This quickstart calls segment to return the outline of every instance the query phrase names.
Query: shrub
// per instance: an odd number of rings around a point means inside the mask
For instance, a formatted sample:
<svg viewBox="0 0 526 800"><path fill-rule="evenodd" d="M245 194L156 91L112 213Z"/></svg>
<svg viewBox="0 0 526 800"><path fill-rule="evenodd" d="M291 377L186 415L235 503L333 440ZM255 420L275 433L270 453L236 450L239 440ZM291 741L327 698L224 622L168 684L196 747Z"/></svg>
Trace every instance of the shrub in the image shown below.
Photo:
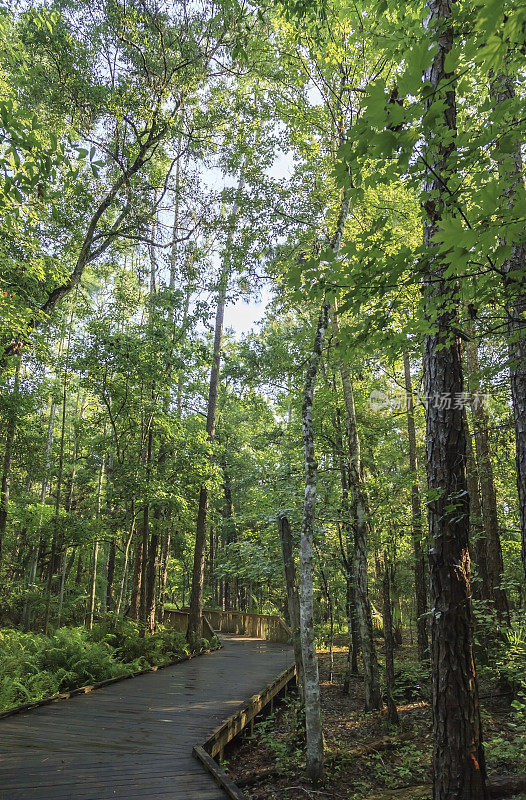
<svg viewBox="0 0 526 800"><path fill-rule="evenodd" d="M189 650L183 634L161 625L154 634L141 636L136 622L109 614L105 619L95 625L92 632L80 627L58 629L52 636L22 632L12 629L0 629L0 709L38 700L68 690L126 674L187 655ZM209 647L209 643L202 639L202 649Z"/></svg>
<svg viewBox="0 0 526 800"><path fill-rule="evenodd" d="M428 701L431 693L430 682L430 674L429 665L418 663L404 662L402 663L395 663L395 681L393 695L395 702L399 704L418 701Z"/></svg>
<svg viewBox="0 0 526 800"><path fill-rule="evenodd" d="M90 635L91 640L98 642L104 642L112 647L118 660L125 663L133 663L136 669L144 668L183 656L189 653L188 645L183 634L164 626L159 626L154 634L141 636L137 623L127 618L121 618L114 615L108 615L104 620L95 625Z"/></svg>

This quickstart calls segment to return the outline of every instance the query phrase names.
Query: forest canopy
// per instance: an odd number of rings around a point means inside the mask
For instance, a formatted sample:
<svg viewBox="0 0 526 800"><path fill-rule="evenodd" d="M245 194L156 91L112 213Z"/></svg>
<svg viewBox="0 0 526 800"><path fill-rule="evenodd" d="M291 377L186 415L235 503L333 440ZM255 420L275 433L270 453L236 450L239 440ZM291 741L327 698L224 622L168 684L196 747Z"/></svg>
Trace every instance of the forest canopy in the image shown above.
<svg viewBox="0 0 526 800"><path fill-rule="evenodd" d="M324 745L317 649L330 652L330 678L347 695L363 680L359 709L399 726L401 687L416 670L427 687L434 800L485 800L500 763L511 773L526 773L517 743L526 732L526 269L524 185L524 58L526 10L519 1L286 0L257 3L232 0L51 0L0 4L0 426L0 702L4 708L203 649L203 608L283 616L290 625L303 705L302 776L314 783L330 779ZM484 745L477 681L508 698L512 743ZM185 635L169 630L166 609L188 610ZM366 796L351 784L348 797ZM64 657L45 661L50 648Z"/></svg>

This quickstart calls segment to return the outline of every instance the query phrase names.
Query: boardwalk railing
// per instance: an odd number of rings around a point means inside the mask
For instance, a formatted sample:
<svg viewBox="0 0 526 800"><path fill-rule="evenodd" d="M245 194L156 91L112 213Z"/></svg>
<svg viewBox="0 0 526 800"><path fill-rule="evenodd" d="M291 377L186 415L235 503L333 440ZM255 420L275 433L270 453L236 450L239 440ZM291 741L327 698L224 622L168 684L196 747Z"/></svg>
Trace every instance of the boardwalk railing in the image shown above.
<svg viewBox="0 0 526 800"><path fill-rule="evenodd" d="M253 614L235 611L227 611L205 608L202 612L213 630L222 633L247 636L254 638L259 638L278 643L289 643L292 635L290 630L281 617L274 615ZM188 614L188 609L184 608L181 612L165 611L165 619L168 614Z"/></svg>
<svg viewBox="0 0 526 800"><path fill-rule="evenodd" d="M177 631L186 635L188 623L189 614L187 610L181 610L165 609L163 621L165 625L176 630ZM207 617L203 615L202 632L202 637L209 640L214 638L215 632Z"/></svg>
<svg viewBox="0 0 526 800"><path fill-rule="evenodd" d="M275 700L280 693L286 695L289 685L296 682L296 668L294 664L283 672L259 693L252 696L247 704L243 708L220 725L203 744L194 746L193 751L194 755L202 764L232 800L248 800L241 791L222 769L215 759L222 760L225 748L229 743L249 726L252 734L256 716L268 706L272 709Z"/></svg>

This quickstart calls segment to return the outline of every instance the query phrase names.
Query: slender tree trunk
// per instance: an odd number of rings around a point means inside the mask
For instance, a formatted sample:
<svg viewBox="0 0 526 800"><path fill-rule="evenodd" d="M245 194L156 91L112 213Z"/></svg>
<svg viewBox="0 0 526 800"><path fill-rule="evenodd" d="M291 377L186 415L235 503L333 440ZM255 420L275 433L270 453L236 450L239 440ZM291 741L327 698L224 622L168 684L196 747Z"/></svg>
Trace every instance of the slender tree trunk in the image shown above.
<svg viewBox="0 0 526 800"><path fill-rule="evenodd" d="M345 521L338 529L341 555L346 585L346 616L348 627L349 643L345 674L343 681L343 691L345 695L350 692L351 676L358 674L359 635L357 625L356 607L354 585L354 553L353 530L351 523L351 512L349 506L348 466L344 455L345 451L341 427L340 412L337 406L333 422L335 431L342 492L342 514ZM337 393L336 379L333 375L333 391ZM345 531L345 544L342 535L342 526Z"/></svg>
<svg viewBox="0 0 526 800"><path fill-rule="evenodd" d="M155 629L156 607L156 581L158 569L159 536L156 530L151 534L148 550L148 560L146 576L145 606L146 614L145 619L148 631L153 633Z"/></svg>
<svg viewBox="0 0 526 800"><path fill-rule="evenodd" d="M466 479L470 505L470 551L473 555L477 573L477 580L471 582L474 597L480 600L490 600L491 596L487 565L486 542L482 518L482 508L480 494L480 486L477 466L473 449L473 444L466 413L463 418L466 442Z"/></svg>
<svg viewBox="0 0 526 800"><path fill-rule="evenodd" d="M477 344L475 338L475 327L470 325L470 339L466 348L471 409L482 504L482 518L484 528L490 596L500 617L509 624L509 607L506 592L501 586L504 569L498 521L496 493L489 441L488 424L488 415L481 398Z"/></svg>
<svg viewBox="0 0 526 800"><path fill-rule="evenodd" d="M292 633L292 637L298 684L300 692L303 698L303 668L300 633L300 616L299 597L296 573L296 567L294 561L292 535L289 521L286 515L280 514L278 518L278 528L280 537L287 594L288 611Z"/></svg>
<svg viewBox="0 0 526 800"><path fill-rule="evenodd" d="M177 158L175 174L175 190L174 217L172 229L172 244L170 258L169 287L171 290L175 290L178 256L179 225L180 221L180 203L181 167L181 160L182 156L181 149L181 133L178 138L177 153Z"/></svg>
<svg viewBox="0 0 526 800"><path fill-rule="evenodd" d="M407 419L409 450L409 463L413 481L411 491L412 525L416 611L417 639L418 658L421 662L429 657L428 642L427 595L425 562L422 547L423 532L422 527L422 513L420 491L418 476L418 466L412 385L409 356L405 351L403 357L404 365L405 387L407 403Z"/></svg>
<svg viewBox="0 0 526 800"><path fill-rule="evenodd" d="M68 341L65 358L62 397L62 411L59 453L59 462L55 502L53 534L47 585L46 590L46 602L44 624L44 633L47 634L49 626L51 610L51 599L55 570L60 568L56 562L58 557L60 566L62 564L63 552L64 533L59 531L59 521L64 463L64 456L68 378L70 346L71 344L72 324L74 312L72 308L69 323Z"/></svg>
<svg viewBox="0 0 526 800"><path fill-rule="evenodd" d="M353 385L350 372L346 363L340 358L339 366L342 383L346 414L348 448L349 486L352 503L352 517L354 533L354 557L353 562L354 572L353 576L357 618L364 670L365 706L368 711L381 708L382 703L377 656L374 642L371 612L368 590L368 566L367 551L368 533L367 504L361 471L361 451L356 419ZM331 310L332 331L334 342L339 343L340 335L336 300Z"/></svg>
<svg viewBox="0 0 526 800"><path fill-rule="evenodd" d="M368 574L367 552L368 530L365 491L362 481L360 443L357 429L352 381L350 371L345 361L340 355L338 363L342 384L347 426L347 443L349 451L348 465L349 473L348 479L353 508L354 550L354 589L356 604L356 609L364 669L365 702L366 710L379 709L382 704L377 657L373 637L371 612L368 593ZM345 223L349 212L350 196L347 191L343 194L339 216L331 247L336 254L340 249ZM329 311L334 342L338 346L340 337L337 302L335 298Z"/></svg>
<svg viewBox="0 0 526 800"><path fill-rule="evenodd" d="M334 674L334 608L333 601L327 577L323 568L321 565L321 559L318 553L321 578L327 603L327 609L329 621L329 682L332 683Z"/></svg>
<svg viewBox="0 0 526 800"><path fill-rule="evenodd" d="M166 535L163 551L160 582L160 587L159 602L160 610L159 617L161 622L163 622L165 613L166 593L171 544L171 535L169 530Z"/></svg>
<svg viewBox="0 0 526 800"><path fill-rule="evenodd" d="M44 506L47 494L49 473L51 466L51 460L55 425L56 407L54 400L51 400L46 439L45 460L45 471L41 486L39 519L36 542L33 548L30 561L28 580L30 586L35 582L37 574L41 549L42 548L41 533L44 511ZM24 607L23 618L23 625L24 629L28 630L30 626L31 614L31 602L27 600Z"/></svg>
<svg viewBox="0 0 526 800"><path fill-rule="evenodd" d="M516 445L516 463L522 545L522 557L524 576L526 582L526 243L522 241L513 244L511 254L502 267L504 286L508 300L506 304L509 365L512 403L513 407ZM508 184L506 199L510 206L524 193L524 179L521 140L518 134L511 153L497 152L500 177L506 180ZM511 101L515 96L515 89L512 76L500 74L491 81L490 94L495 107L506 101ZM499 138L497 148L501 147Z"/></svg>
<svg viewBox="0 0 526 800"><path fill-rule="evenodd" d="M148 617L149 613L148 604L150 599L150 595L148 581L150 573L149 560L151 554L149 530L150 526L150 505L148 497L148 490L150 485L153 438L152 421L150 423L144 460L146 467L146 496L143 507L142 524L142 551L141 574L141 587L139 607L140 611L139 616L139 620L141 627L141 633L144 634L148 625ZM152 397L154 392L152 387Z"/></svg>
<svg viewBox="0 0 526 800"><path fill-rule="evenodd" d="M206 537L209 501L208 487L205 482L200 489L195 542L187 638L191 646L198 647L201 638L203 597L204 570L206 549ZM230 222L231 229L226 246L223 266L219 284L218 302L216 312L212 367L210 373L206 429L209 441L213 442L215 434L216 414L222 346L224 317L228 284L230 273L230 258L229 249L232 243L233 231L238 212L238 204L236 200L232 207ZM242 174L238 184L237 193L239 197L245 183Z"/></svg>
<svg viewBox="0 0 526 800"><path fill-rule="evenodd" d="M92 566L91 581L88 616L88 627L90 631L93 626L96 603L97 571L98 565L99 546L98 533L93 547ZM103 457L99 473L97 493L96 519L99 520L100 518L102 503L102 489L105 467L105 458Z"/></svg>
<svg viewBox="0 0 526 800"><path fill-rule="evenodd" d="M109 544L108 560L107 565L106 603L106 610L109 612L114 610L114 585L115 571L116 549L116 544L115 539L112 539Z"/></svg>
<svg viewBox="0 0 526 800"><path fill-rule="evenodd" d="M15 371L13 389L10 398L10 404L8 416L5 444L0 495L0 567L1 565L4 540L8 515L10 481L12 453L15 436L17 419L17 403L19 392L22 358L18 355Z"/></svg>
<svg viewBox="0 0 526 800"><path fill-rule="evenodd" d="M426 0L430 11L427 26L436 32L437 52L423 78L434 88L429 105L438 102L443 104L435 135L429 137L425 155L426 173L423 197L424 217L423 241L427 251L425 298L428 316L433 319L433 332L425 337L425 392L428 399L426 418L427 428L427 464L428 484L431 495L428 505L429 525L431 539L430 566L433 708L433 798L437 800L487 800L486 776L477 687L473 657L473 623L471 601L469 549L469 501L466 482L466 450L462 409L447 400L464 392L458 326L458 299L456 285L444 274L448 265L440 258L434 238L449 197L447 190L448 179L455 166L451 156L455 149L456 111L454 84L444 67L445 58L453 44L453 29L450 21L452 0Z"/></svg>
<svg viewBox="0 0 526 800"><path fill-rule="evenodd" d="M77 566L75 580L76 586L80 586L82 580L83 572L83 555L81 550L78 555Z"/></svg>
<svg viewBox="0 0 526 800"><path fill-rule="evenodd" d="M131 521L129 534L126 543L124 557L124 562L120 588L116 609L117 617L121 614L125 597L127 592L127 584L129 561L129 554L134 535L136 519L135 514L135 502L132 497L131 508ZM135 619L138 617L133 617L132 609L135 609L138 614L138 598L141 590L139 586L135 599L135 607L134 602L133 593L130 605L130 616ZM140 565L137 567L138 575L140 575ZM136 586L134 581L134 587Z"/></svg>
<svg viewBox="0 0 526 800"><path fill-rule="evenodd" d="M347 562L345 569L346 589L346 613L349 635L350 638L347 657L346 668L343 684L343 692L346 694L350 693L351 677L358 675L359 634L358 630L356 614L356 605L354 587L354 576L352 566L352 562Z"/></svg>
<svg viewBox="0 0 526 800"><path fill-rule="evenodd" d="M92 557L92 564L89 602L88 625L90 631L93 627L94 618L96 603L96 595L97 573L99 549L99 541L97 538L94 543Z"/></svg>
<svg viewBox="0 0 526 800"><path fill-rule="evenodd" d="M302 408L302 423L305 471L305 489L300 551L300 629L304 678L304 689L307 749L307 776L315 783L323 778L323 741L319 679L314 624L313 571L313 540L316 500L316 475L317 467L314 448L313 402L316 377L321 361L323 346L328 325L329 304L324 300L319 315L314 342L304 385Z"/></svg>
<svg viewBox="0 0 526 800"><path fill-rule="evenodd" d="M141 595L142 573L143 549L142 533L141 531L140 536L136 543L134 554L134 566L132 587L130 605L130 616L133 620L138 621L140 613L140 601Z"/></svg>
<svg viewBox="0 0 526 800"><path fill-rule="evenodd" d="M391 725L399 725L399 720L397 708L393 697L394 687L394 642L392 613L391 590L391 578L392 568L389 562L386 554L384 560L384 572L382 585L383 589L383 626L384 632L385 654L386 691L387 699L388 720Z"/></svg>

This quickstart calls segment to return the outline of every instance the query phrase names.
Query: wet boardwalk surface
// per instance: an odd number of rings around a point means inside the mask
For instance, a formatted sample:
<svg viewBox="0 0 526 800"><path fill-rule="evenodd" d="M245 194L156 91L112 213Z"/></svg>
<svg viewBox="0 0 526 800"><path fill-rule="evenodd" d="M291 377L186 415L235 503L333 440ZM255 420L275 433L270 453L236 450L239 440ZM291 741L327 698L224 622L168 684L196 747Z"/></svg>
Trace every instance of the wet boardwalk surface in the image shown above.
<svg viewBox="0 0 526 800"><path fill-rule="evenodd" d="M293 662L292 650L289 646L243 637L224 636L223 649L171 667L0 721L0 800L170 800L225 800L226 796L191 754L193 745L203 742L221 722L242 707L251 695L259 691Z"/></svg>

